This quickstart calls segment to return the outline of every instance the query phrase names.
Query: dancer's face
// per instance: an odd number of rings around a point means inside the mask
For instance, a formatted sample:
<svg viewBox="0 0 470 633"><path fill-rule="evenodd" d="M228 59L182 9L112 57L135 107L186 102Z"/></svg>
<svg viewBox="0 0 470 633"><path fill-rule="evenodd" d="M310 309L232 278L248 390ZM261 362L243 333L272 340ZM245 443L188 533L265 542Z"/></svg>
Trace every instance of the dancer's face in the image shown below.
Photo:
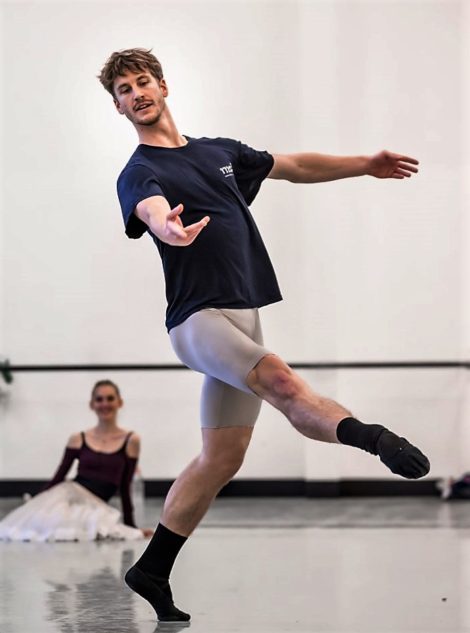
<svg viewBox="0 0 470 633"><path fill-rule="evenodd" d="M122 406L123 402L113 387L109 385L102 385L97 388L94 393L90 403L90 407L96 414L100 420L107 421L111 421L115 419L118 411Z"/></svg>
<svg viewBox="0 0 470 633"><path fill-rule="evenodd" d="M166 107L165 98L168 94L168 90L164 79L158 80L148 72L133 73L129 72L124 75L117 78L114 82L114 103L119 113L124 115L135 125L150 126L156 124L159 120Z"/></svg>

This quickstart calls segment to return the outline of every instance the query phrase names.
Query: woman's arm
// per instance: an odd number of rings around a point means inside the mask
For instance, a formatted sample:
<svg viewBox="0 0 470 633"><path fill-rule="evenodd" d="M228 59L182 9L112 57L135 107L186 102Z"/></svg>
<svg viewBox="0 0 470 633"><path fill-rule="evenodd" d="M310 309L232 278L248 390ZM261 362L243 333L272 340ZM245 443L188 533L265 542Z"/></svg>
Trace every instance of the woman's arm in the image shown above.
<svg viewBox="0 0 470 633"><path fill-rule="evenodd" d="M128 442L126 448L126 463L121 482L120 491L123 514L123 523L132 527L137 527L135 523L133 505L131 495L131 485L140 452L140 438L137 434L133 433Z"/></svg>
<svg viewBox="0 0 470 633"><path fill-rule="evenodd" d="M75 433L70 437L65 449L62 460L53 477L43 489L43 491L48 489L64 480L71 467L74 460L78 459L80 446L82 442L80 433Z"/></svg>

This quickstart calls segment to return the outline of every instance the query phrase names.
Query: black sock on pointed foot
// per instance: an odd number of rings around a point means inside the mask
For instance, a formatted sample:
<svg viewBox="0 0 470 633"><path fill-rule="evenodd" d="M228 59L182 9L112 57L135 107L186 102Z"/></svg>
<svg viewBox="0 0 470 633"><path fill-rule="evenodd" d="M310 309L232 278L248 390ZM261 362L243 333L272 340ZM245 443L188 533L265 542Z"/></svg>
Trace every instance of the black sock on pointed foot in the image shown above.
<svg viewBox="0 0 470 633"><path fill-rule="evenodd" d="M135 565L128 570L125 576L125 582L131 589L151 604L157 614L158 620L164 622L186 622L190 620L190 615L177 608L174 604L168 580L162 579L151 578Z"/></svg>
<svg viewBox="0 0 470 633"><path fill-rule="evenodd" d="M399 436L382 426L375 424L365 424L354 418L345 418L337 426L337 438L343 444L353 446L379 456L381 461L394 473L410 479L416 479L424 476L429 472L430 466L428 458L416 447L411 444L404 438Z"/></svg>
<svg viewBox="0 0 470 633"><path fill-rule="evenodd" d="M159 523L155 532L146 549L134 566L130 568L126 575L125 580L129 587L149 602L155 610L160 621L167 622L189 621L190 615L178 609L174 604L169 581L169 577L176 558L187 538L172 531Z"/></svg>
<svg viewBox="0 0 470 633"><path fill-rule="evenodd" d="M409 479L417 479L423 477L429 473L430 467L429 459L416 447L403 437L399 437L388 429L384 429L377 442L377 452L382 462L394 473Z"/></svg>

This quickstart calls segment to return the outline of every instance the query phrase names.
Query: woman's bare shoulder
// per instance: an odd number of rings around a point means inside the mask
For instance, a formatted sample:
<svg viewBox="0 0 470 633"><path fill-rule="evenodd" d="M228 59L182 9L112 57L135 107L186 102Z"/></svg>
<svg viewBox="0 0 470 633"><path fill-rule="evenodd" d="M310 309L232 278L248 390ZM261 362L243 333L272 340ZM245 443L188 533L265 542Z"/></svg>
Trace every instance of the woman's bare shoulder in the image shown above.
<svg viewBox="0 0 470 633"><path fill-rule="evenodd" d="M76 449L81 448L82 444L82 436L81 432L75 432L77 433L72 433L72 434L69 438L66 446L69 448Z"/></svg>
<svg viewBox="0 0 470 633"><path fill-rule="evenodd" d="M140 449L141 441L140 437L137 433L133 432L129 438L126 449L127 456L134 458L138 458L140 453Z"/></svg>

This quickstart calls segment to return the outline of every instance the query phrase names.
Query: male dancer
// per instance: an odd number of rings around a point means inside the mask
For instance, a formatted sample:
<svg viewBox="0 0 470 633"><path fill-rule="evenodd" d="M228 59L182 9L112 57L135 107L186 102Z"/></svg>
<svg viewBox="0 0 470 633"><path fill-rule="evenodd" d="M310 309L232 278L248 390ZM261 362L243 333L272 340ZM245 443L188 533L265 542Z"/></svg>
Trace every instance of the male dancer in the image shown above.
<svg viewBox="0 0 470 633"><path fill-rule="evenodd" d="M413 480L429 473L429 462L419 449L381 425L362 423L340 404L317 394L280 358L263 346L257 308L282 299L267 251L248 208L266 177L305 183L311 183L364 175L402 180L417 172L416 159L384 151L373 156L340 157L310 153L284 155L259 152L231 139L190 138L180 135L165 100L169 91L159 62L149 50L136 48L113 53L104 66L98 79L112 96L117 111L129 119L137 131L140 144L118 178L118 192L128 237L138 238L148 231L162 257L168 304L166 323L173 346L182 362L205 375L201 404L202 450L176 480L168 493L159 525L144 554L126 574L126 583L153 606L160 621L188 621L190 616L174 606L169 583L170 572L180 548L199 523L216 495L241 467L263 399L284 413L295 429L310 439L353 446L378 456L392 472Z"/></svg>

